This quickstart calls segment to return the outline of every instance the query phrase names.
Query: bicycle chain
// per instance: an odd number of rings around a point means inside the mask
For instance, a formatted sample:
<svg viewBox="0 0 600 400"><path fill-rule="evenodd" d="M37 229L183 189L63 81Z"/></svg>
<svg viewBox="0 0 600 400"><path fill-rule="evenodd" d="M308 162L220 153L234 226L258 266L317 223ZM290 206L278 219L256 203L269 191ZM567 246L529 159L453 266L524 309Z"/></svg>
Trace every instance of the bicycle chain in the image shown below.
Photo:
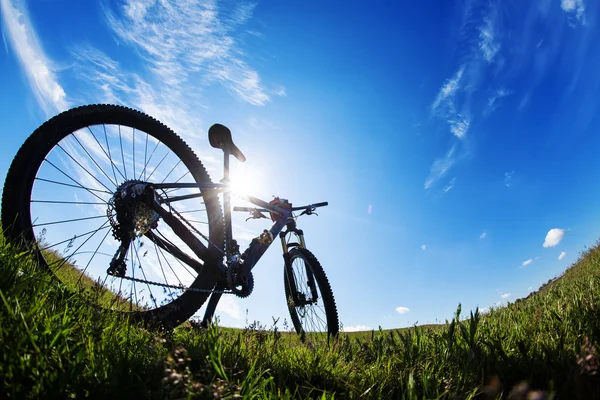
<svg viewBox="0 0 600 400"><path fill-rule="evenodd" d="M231 294L235 293L231 290L225 290L203 289L187 287L182 285L173 285L131 277L125 276L120 278L127 280L144 284L147 284L167 288L181 290L195 292L208 293L227 294ZM196 228L188 221L175 209L169 205L169 209L175 214L197 234L218 249L221 254L224 254L224 251L214 244L207 236L202 233ZM168 194L166 197L168 198Z"/></svg>
<svg viewBox="0 0 600 400"><path fill-rule="evenodd" d="M187 287L183 285L174 285L157 282L131 277L123 276L122 279L145 284L149 284L162 287L180 290L195 292L209 293L226 294L231 294L234 293L230 290L225 290L203 289Z"/></svg>

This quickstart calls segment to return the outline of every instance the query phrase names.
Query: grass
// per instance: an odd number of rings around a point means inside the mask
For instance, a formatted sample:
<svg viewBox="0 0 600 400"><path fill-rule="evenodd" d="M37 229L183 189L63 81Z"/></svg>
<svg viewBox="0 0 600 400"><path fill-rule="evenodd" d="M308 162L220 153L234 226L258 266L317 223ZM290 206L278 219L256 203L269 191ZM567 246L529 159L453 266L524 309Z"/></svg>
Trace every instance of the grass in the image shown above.
<svg viewBox="0 0 600 400"><path fill-rule="evenodd" d="M46 274L40 274L26 253L18 253L0 237L0 398L68 398L72 397L169 399L174 398L346 398L419 399L424 398L493 399L497 398L536 399L557 397L563 399L600 399L599 343L600 337L600 248L596 246L582 254L578 262L561 276L527 298L483 314L476 312L464 316L459 306L453 319L444 325L343 335L333 343L301 343L278 329L276 324L268 329L257 324L238 330L215 327L202 331L189 322L172 331L160 331L129 324L125 317L110 313L102 313ZM106 301L100 290L91 290L91 301Z"/></svg>

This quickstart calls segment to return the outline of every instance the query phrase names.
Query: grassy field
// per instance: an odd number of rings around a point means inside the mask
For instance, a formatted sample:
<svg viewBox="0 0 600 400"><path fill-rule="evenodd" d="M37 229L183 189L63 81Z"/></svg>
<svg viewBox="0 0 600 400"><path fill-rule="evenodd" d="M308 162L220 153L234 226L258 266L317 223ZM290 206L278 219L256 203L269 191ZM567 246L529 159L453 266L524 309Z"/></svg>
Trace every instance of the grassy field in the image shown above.
<svg viewBox="0 0 600 400"><path fill-rule="evenodd" d="M491 399L499 398L528 399L558 398L565 399L600 399L599 343L600 332L600 247L591 248L561 277L524 299L482 315L476 312L463 315L459 305L453 320L444 325L341 335L334 343L302 343L272 327L268 329L254 324L243 330L214 328L201 330L188 323L173 331L152 330L129 324L124 317L99 311L71 293L67 288L37 271L27 254L15 252L0 235L0 399L94 397L170 399L191 398L345 398L420 399L424 398Z"/></svg>

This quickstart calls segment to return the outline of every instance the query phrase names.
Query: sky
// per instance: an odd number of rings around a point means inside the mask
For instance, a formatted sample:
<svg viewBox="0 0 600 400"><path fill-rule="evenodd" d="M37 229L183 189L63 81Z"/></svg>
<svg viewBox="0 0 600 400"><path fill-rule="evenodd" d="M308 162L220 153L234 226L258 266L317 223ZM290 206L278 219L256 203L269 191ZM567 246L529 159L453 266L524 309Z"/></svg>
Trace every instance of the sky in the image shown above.
<svg viewBox="0 0 600 400"><path fill-rule="evenodd" d="M319 215L301 218L298 223L305 233L307 247L318 257L331 283L345 331L403 327L448 320L460 302L465 310L495 308L524 297L569 267L600 236L599 177L600 119L600 26L600 3L588 0L371 2L347 1L319 2L154 1L0 0L3 47L0 51L0 176L5 177L12 158L28 135L51 116L75 106L96 103L122 104L146 112L171 127L189 143L217 182L222 176L221 153L208 145L207 128L217 121L231 128L234 140L249 160L243 165L232 159L233 176L237 174L254 195L268 200L276 194L298 204L329 201ZM255 268L255 292L247 299L224 296L217 311L221 325L241 327L255 320L270 326L275 318L286 318L280 248L274 244ZM235 216L234 234L243 245L270 224Z"/></svg>

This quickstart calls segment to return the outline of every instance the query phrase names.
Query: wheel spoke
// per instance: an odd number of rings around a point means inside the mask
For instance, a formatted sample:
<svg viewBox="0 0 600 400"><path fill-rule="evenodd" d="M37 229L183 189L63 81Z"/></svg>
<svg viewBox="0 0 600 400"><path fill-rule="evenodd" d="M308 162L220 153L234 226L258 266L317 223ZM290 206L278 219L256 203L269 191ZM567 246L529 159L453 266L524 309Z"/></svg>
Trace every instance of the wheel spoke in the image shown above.
<svg viewBox="0 0 600 400"><path fill-rule="evenodd" d="M175 169L181 162L181 160L179 160L175 165L169 172L161 182L161 184L165 182L166 180L171 174Z"/></svg>
<svg viewBox="0 0 600 400"><path fill-rule="evenodd" d="M160 161L148 177L147 180L148 181L149 181L151 177L158 168L169 154L170 154L170 150Z"/></svg>
<svg viewBox="0 0 600 400"><path fill-rule="evenodd" d="M50 161L46 159L43 160L47 162L68 178L78 185L80 187L88 191L88 192L96 197L102 201L104 201L105 200L101 198L91 190L91 189L84 186L80 183L71 177L55 165ZM102 192L109 194L113 194L111 192L107 191L103 191L99 189L95 189L95 191Z"/></svg>
<svg viewBox="0 0 600 400"><path fill-rule="evenodd" d="M136 175L135 162L135 128L132 128L132 135L133 139L132 141L133 151L132 156L133 154L133 175L134 179Z"/></svg>
<svg viewBox="0 0 600 400"><path fill-rule="evenodd" d="M134 244L133 248L137 259L138 259L139 267L142 272L145 281L149 281L142 266L137 249ZM155 308L159 308L156 302L156 300L148 283L146 283L147 289L148 287L150 297L154 304ZM135 268L135 261L134 263L134 270Z"/></svg>
<svg viewBox="0 0 600 400"><path fill-rule="evenodd" d="M110 228L110 226L106 226L109 221L105 221L99 228L90 231L79 235L75 235L71 238L62 241L45 247L40 249L40 251L42 251L47 250L62 244L69 242L73 242L77 239L81 237L83 237L101 230Z"/></svg>
<svg viewBox="0 0 600 400"><path fill-rule="evenodd" d="M68 152L59 144L56 146L59 147L70 158L80 167L89 175L102 186L108 191L112 190L102 183L94 174L93 174L87 169L79 162Z"/></svg>
<svg viewBox="0 0 600 400"><path fill-rule="evenodd" d="M121 131L121 127L119 124L118 128L119 138L121 153L122 159L122 163L125 176L125 180L127 180L127 176L126 167L123 149L122 138Z"/></svg>
<svg viewBox="0 0 600 400"><path fill-rule="evenodd" d="M158 316L165 322L172 323L192 314L209 295L192 294L186 287L207 287L216 282L214 250L222 249L223 233L220 226L213 227L211 222L223 217L217 200L204 204L205 192L198 187L211 184L206 170L186 144L172 131L140 112L118 106L92 105L69 110L53 119L53 123L42 125L24 145L22 152L31 156L16 158L5 183L17 189L4 194L12 197L4 202L20 206L6 209L15 214L16 228L30 238L42 265L53 271L60 280L78 293L94 291L102 308L134 313L134 317L144 320ZM123 201L120 196L131 191L135 181L165 184L176 180L176 184L185 183L189 188L168 187L177 203L163 205L132 196ZM135 225L146 235L132 238L126 251L120 238L130 230ZM108 273L111 263L123 261L125 276L118 269L114 274ZM167 189L160 188L156 195L167 199ZM18 171L33 170L31 177L19 176ZM176 300L177 310L164 306ZM202 273L207 265L212 274ZM26 215L26 221L16 215ZM201 275L205 280L197 281Z"/></svg>
<svg viewBox="0 0 600 400"><path fill-rule="evenodd" d="M39 203L60 204L67 204L88 205L104 205L107 203L105 202L100 203L98 202L87 202L69 201L65 201L45 200L31 200L32 203Z"/></svg>
<svg viewBox="0 0 600 400"><path fill-rule="evenodd" d="M107 231L101 242L99 243L94 252L88 261L79 278L77 282L76 286L79 286L81 279L85 274L90 264L100 248L106 239L110 231Z"/></svg>
<svg viewBox="0 0 600 400"><path fill-rule="evenodd" d="M72 254L65 257L64 256L60 259L59 260L49 264L49 268L50 267L55 263L60 261L60 265L54 270L55 274L63 265L69 261L71 257L77 253L87 242L93 238L100 229L97 229L80 245L75 250ZM106 220L105 224L109 222L107 221Z"/></svg>
<svg viewBox="0 0 600 400"><path fill-rule="evenodd" d="M174 182L175 183L176 183L180 182L183 178L189 174L190 174L190 171L187 171L187 172ZM180 188L175 188L166 190L165 191L166 194L170 193L179 189Z"/></svg>
<svg viewBox="0 0 600 400"><path fill-rule="evenodd" d="M79 145L81 147L91 160L111 183L112 184L116 187L118 186L117 182L115 177L115 181L112 180L96 161L89 153L87 150L81 143L75 134L73 134L73 137Z"/></svg>
<svg viewBox="0 0 600 400"><path fill-rule="evenodd" d="M109 143L108 141L108 137L105 124L103 124L103 127L105 139L108 151L108 155L104 150L97 139L89 126L87 128L90 132L104 153L108 158L111 164L115 181L115 182L119 182L116 176L115 169L120 174L123 179L125 179L124 175L121 172L118 168L113 161Z"/></svg>
<svg viewBox="0 0 600 400"><path fill-rule="evenodd" d="M179 211L179 214L196 213L197 212L204 212L207 210L205 209L196 209L198 210L181 211Z"/></svg>
<svg viewBox="0 0 600 400"><path fill-rule="evenodd" d="M37 224L33 224L32 227L36 227L43 226L59 224L73 222L87 220L102 218L107 218L107 216L105 215L99 215L101 216L96 216L79 218L66 220L59 221L55 221L46 223Z"/></svg>
<svg viewBox="0 0 600 400"><path fill-rule="evenodd" d="M158 246L153 241L153 244L155 251L163 277L164 277L165 284L169 285L166 275L163 268L158 249ZM174 274L177 279L182 286L183 286L177 275L173 272ZM164 255L161 250L160 255L161 253L166 262L167 261L165 256ZM169 287L169 294L172 295L172 291Z"/></svg>
<svg viewBox="0 0 600 400"><path fill-rule="evenodd" d="M186 265L186 263L181 260L174 254L169 252L180 264L192 277L193 278L195 278L195 276L189 269ZM163 240L167 243L168 243L175 248L178 248L157 229L156 234Z"/></svg>
<svg viewBox="0 0 600 400"><path fill-rule="evenodd" d="M149 136L146 132L146 137L144 155L144 166L143 170L138 179L138 180L141 179L143 173L144 177L144 181L146 180L145 169L146 171L147 160L147 156L148 142Z"/></svg>
<svg viewBox="0 0 600 400"><path fill-rule="evenodd" d="M110 194L112 193L103 190L88 188L81 185L74 185L62 182L55 181L53 180L36 177L35 180L61 185L76 188L84 189L90 192L96 192ZM107 204L107 202L95 195L97 197L104 202L103 203L103 204Z"/></svg>
<svg viewBox="0 0 600 400"><path fill-rule="evenodd" d="M157 142L149 157L144 166L144 170L143 171L145 175L146 170L148 165L152 159L154 154L158 147L160 143L161 142ZM144 179L146 180L144 181L149 181L149 177L148 177Z"/></svg>

